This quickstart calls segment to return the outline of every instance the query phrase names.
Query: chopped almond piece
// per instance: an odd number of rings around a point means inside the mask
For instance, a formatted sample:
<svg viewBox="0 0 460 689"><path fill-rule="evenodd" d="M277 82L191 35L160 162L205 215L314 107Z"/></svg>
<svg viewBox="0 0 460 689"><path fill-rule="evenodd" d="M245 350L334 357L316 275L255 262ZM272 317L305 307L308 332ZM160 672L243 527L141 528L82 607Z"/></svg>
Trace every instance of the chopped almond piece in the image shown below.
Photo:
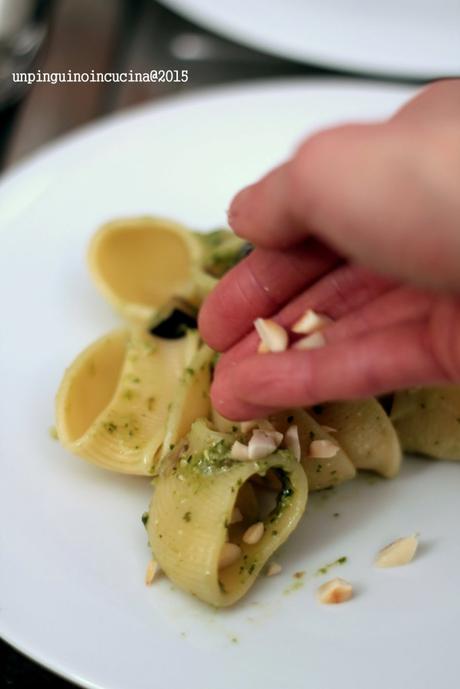
<svg viewBox="0 0 460 689"><path fill-rule="evenodd" d="M238 441L235 441L232 446L230 452L231 459L235 459L240 461L244 461L249 459L249 451L248 446Z"/></svg>
<svg viewBox="0 0 460 689"><path fill-rule="evenodd" d="M317 590L317 598L320 603L325 604L339 604L348 601L352 596L353 592L352 585L344 579L337 577L321 585Z"/></svg>
<svg viewBox="0 0 460 689"><path fill-rule="evenodd" d="M147 567L145 577L145 584L149 586L151 585L158 574L160 570L158 563L154 560L150 560Z"/></svg>
<svg viewBox="0 0 460 689"><path fill-rule="evenodd" d="M243 521L243 516L239 508L238 507L234 507L232 511L230 522L230 524L234 524Z"/></svg>
<svg viewBox="0 0 460 689"><path fill-rule="evenodd" d="M411 562L416 552L418 545L418 539L416 535L399 538L380 550L377 555L375 562L375 565L380 568L395 567L404 565Z"/></svg>
<svg viewBox="0 0 460 689"><path fill-rule="evenodd" d="M320 332L316 332L303 338L294 343L293 348L300 350L310 350L323 347L326 343L325 337Z"/></svg>
<svg viewBox="0 0 460 689"><path fill-rule="evenodd" d="M271 562L268 566L266 574L266 576L274 576L278 574L282 571L282 566L275 562Z"/></svg>
<svg viewBox="0 0 460 689"><path fill-rule="evenodd" d="M259 318L254 321L255 328L262 342L267 348L269 352L280 352L285 351L288 345L288 335L285 329L281 325L270 319L265 319Z"/></svg>
<svg viewBox="0 0 460 689"><path fill-rule="evenodd" d="M277 446L275 439L265 431L256 429L253 432L248 444L248 455L250 460L256 460L264 458L270 455L276 450Z"/></svg>
<svg viewBox="0 0 460 689"><path fill-rule="evenodd" d="M311 442L309 449L309 456L313 458L325 458L323 459L334 457L338 452L340 448L337 444L329 440L325 439L323 440L315 440Z"/></svg>
<svg viewBox="0 0 460 689"><path fill-rule="evenodd" d="M297 334L302 334L307 335L321 330L331 323L333 321L328 316L319 314L309 308L291 327L291 331Z"/></svg>
<svg viewBox="0 0 460 689"><path fill-rule="evenodd" d="M237 545L230 542L226 542L222 547L219 559L218 566L219 569L223 569L235 563L240 557L242 553L241 548Z"/></svg>
<svg viewBox="0 0 460 689"><path fill-rule="evenodd" d="M298 462L301 458L301 448L299 438L298 429L297 425L292 425L287 428L284 438L285 447L291 451Z"/></svg>
<svg viewBox="0 0 460 689"><path fill-rule="evenodd" d="M264 534L265 527L263 522L259 521L249 527L244 533L242 537L243 542L251 545L256 544L260 541Z"/></svg>
<svg viewBox="0 0 460 689"><path fill-rule="evenodd" d="M284 437L282 433L275 430L263 430L263 432L275 442L276 447L280 447L279 446L282 442L284 438Z"/></svg>

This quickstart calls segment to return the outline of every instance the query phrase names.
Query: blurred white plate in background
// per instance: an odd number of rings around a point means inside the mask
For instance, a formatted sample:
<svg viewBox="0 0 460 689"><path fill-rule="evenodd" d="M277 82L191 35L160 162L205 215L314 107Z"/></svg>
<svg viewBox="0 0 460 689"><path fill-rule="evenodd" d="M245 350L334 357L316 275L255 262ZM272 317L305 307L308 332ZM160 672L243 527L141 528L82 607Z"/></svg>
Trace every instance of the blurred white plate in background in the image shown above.
<svg viewBox="0 0 460 689"><path fill-rule="evenodd" d="M3 464L0 485L0 634L24 652L82 686L106 689L249 689L331 689L427 688L441 685L453 687L458 683L457 638L460 603L457 579L460 563L458 530L460 465L407 459L401 476L394 481L359 479L335 491L311 497L306 518L277 558L284 567L278 578L261 578L247 597L232 610L217 612L172 588L165 578L148 589L143 583L149 552L140 518L151 497L148 481L109 474L67 454L47 433L53 422L53 396L65 367L84 346L119 322L90 283L84 259L89 236L100 223L115 216L150 213L174 217L201 229L223 223L231 194L287 155L302 136L322 126L351 118L372 119L390 114L411 94L407 89L343 82L313 82L295 80L249 84L174 99L154 107L144 107L100 123L57 143L9 173L0 183L1 405L0 456ZM317 605L313 592L324 579L314 575L318 568L344 554L350 561L330 575L340 574L353 582L357 595L350 603L331 609ZM371 566L375 551L395 537L420 531L423 546L412 565L392 571L377 571ZM292 574L307 570L301 583Z"/></svg>
<svg viewBox="0 0 460 689"><path fill-rule="evenodd" d="M313 0L160 0L160 2L191 20L231 39L269 53L303 62L319 64L329 68L424 79L460 75L460 0Z"/></svg>

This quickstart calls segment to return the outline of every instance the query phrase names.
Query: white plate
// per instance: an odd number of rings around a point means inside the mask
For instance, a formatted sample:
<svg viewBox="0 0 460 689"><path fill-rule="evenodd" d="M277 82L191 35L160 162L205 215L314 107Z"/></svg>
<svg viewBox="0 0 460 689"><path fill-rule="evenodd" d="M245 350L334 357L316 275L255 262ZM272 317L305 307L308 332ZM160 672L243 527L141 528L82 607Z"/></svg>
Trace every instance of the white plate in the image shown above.
<svg viewBox="0 0 460 689"><path fill-rule="evenodd" d="M386 0L382 2L363 0L221 0L159 0L165 5L193 21L234 40L269 53L308 63L317 63L334 68L402 77L425 78L460 75L460 0Z"/></svg>
<svg viewBox="0 0 460 689"><path fill-rule="evenodd" d="M67 454L47 433L53 422L53 396L65 366L83 346L119 322L90 283L84 260L88 239L98 224L114 216L142 213L165 214L204 228L224 222L224 211L233 192L284 157L304 134L326 124L350 118L373 118L389 114L408 97L408 90L346 83L293 81L250 85L209 92L134 111L85 130L49 148L5 177L0 185L0 292L2 296L1 357L1 509L0 631L6 639L37 660L82 685L107 689L150 689L162 686L172 689L299 688L386 689L390 686L417 689L441 685L453 687L457 682L457 637L460 608L457 580L460 558L458 531L459 465L408 460L400 479L368 485L365 478L345 486L334 495L313 496L305 520L278 558L285 568L279 577L261 580L236 608L217 613L171 587L165 579L146 589L143 580L149 553L140 517L150 498L148 481L111 475ZM332 610L317 605L313 594L320 581L316 569L344 554L350 563L336 570L356 585L356 599ZM398 571L375 571L371 565L375 550L395 537L420 530L423 544L415 563ZM303 586L292 592L293 572L306 570Z"/></svg>

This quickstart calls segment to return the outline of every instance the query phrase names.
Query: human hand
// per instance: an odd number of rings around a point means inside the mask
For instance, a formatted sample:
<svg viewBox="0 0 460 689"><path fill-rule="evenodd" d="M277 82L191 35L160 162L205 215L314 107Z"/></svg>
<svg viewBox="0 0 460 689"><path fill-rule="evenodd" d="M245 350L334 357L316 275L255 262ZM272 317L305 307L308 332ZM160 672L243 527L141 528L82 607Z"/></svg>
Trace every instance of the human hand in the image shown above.
<svg viewBox="0 0 460 689"><path fill-rule="evenodd" d="M235 232L257 246L251 255L226 275L202 307L199 326L206 341L221 353L211 393L214 405L225 416L236 419L260 417L282 407L305 406L330 399L352 399L414 385L460 382L460 79L431 85L386 122L369 125L349 125L326 130L306 140L291 159L236 196L229 210L229 221ZM256 354L259 339L251 327L256 317L271 317L288 329L308 307L335 320L323 332L327 345L311 351L290 350L275 354Z"/></svg>

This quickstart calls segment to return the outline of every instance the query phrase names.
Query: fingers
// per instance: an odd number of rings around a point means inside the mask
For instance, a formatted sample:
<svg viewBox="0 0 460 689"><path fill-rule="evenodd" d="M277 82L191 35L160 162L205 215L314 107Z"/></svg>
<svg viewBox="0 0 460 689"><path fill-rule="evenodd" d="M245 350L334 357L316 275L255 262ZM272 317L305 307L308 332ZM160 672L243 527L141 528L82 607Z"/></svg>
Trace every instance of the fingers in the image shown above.
<svg viewBox="0 0 460 689"><path fill-rule="evenodd" d="M351 261L366 265L382 273L422 285L460 289L460 272L458 268L460 253L460 194L459 190L460 168L460 106L459 102L460 80L453 80L428 88L387 123L368 125L349 125L326 130L308 139L290 160L236 197L230 208L230 221L236 232L257 244L273 248L297 243L303 237L313 234Z"/></svg>
<svg viewBox="0 0 460 689"><path fill-rule="evenodd" d="M394 283L386 279L379 277L363 268L349 265L342 265L324 276L318 281L285 306L275 317L276 321L289 330L294 322L308 309L312 309L331 318L339 323L334 324L333 328L337 327L345 315L353 312L394 287ZM259 342L259 338L250 323L251 332L244 338L231 348L220 358L217 373L226 366L256 352Z"/></svg>
<svg viewBox="0 0 460 689"><path fill-rule="evenodd" d="M305 352L292 349L280 354L251 355L221 370L215 380L211 391L213 403L223 415L233 419L254 418L278 409L293 406L306 406L333 399L350 399L375 395L411 386L460 382L460 299L451 297L436 297L430 305L429 315L417 320L393 324L339 341L329 342L322 348ZM399 311L399 315L414 316L417 311L422 315L425 308L421 297L406 301ZM390 293L381 300L390 299ZM413 310L410 314L410 302Z"/></svg>
<svg viewBox="0 0 460 689"><path fill-rule="evenodd" d="M300 247L284 252L257 249L225 276L207 299L200 310L199 325L202 336L210 346L219 351L224 351L251 330L255 318L269 316L278 311L283 304L338 264L339 257L314 240L309 240Z"/></svg>
<svg viewBox="0 0 460 689"><path fill-rule="evenodd" d="M426 323L418 322L394 326L308 352L293 350L278 354L253 355L226 370L223 376L216 379L212 391L212 401L220 413L229 418L236 419L257 417L269 411L294 406L309 406L327 400L344 400L380 394L400 388L415 385L447 381L447 375L435 357L430 344Z"/></svg>
<svg viewBox="0 0 460 689"><path fill-rule="evenodd" d="M419 321L427 319L436 297L432 292L422 291L411 287L401 286L386 292L375 299L369 301L360 308L356 309L328 327L324 332L325 338L328 343L334 343L369 332L400 323L407 323L411 321Z"/></svg>

